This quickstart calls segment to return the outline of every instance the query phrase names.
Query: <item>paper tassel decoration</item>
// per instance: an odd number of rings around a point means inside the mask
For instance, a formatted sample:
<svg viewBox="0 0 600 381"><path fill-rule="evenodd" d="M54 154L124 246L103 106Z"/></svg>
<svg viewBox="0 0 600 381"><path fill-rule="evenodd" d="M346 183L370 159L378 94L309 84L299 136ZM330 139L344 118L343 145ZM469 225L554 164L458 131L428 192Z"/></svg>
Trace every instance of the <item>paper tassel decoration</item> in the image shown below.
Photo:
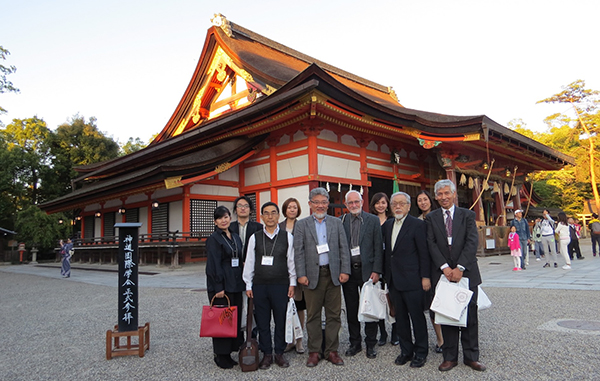
<svg viewBox="0 0 600 381"><path fill-rule="evenodd" d="M473 189L474 187L474 182L472 177L469 177L468 180L468 187L469 189Z"/></svg>
<svg viewBox="0 0 600 381"><path fill-rule="evenodd" d="M517 195L517 191L516 187L513 187L511 192L511 196L515 196Z"/></svg>
<svg viewBox="0 0 600 381"><path fill-rule="evenodd" d="M498 184L498 182L494 182L493 188L492 192L495 193L500 193L500 188Z"/></svg>
<svg viewBox="0 0 600 381"><path fill-rule="evenodd" d="M360 189L360 194L363 195L363 186L361 186Z"/></svg>
<svg viewBox="0 0 600 381"><path fill-rule="evenodd" d="M467 181L465 174L463 173L460 178L459 185L463 186L466 185Z"/></svg>
<svg viewBox="0 0 600 381"><path fill-rule="evenodd" d="M349 189L350 190L352 190L352 185L350 182Z"/></svg>
<svg viewBox="0 0 600 381"><path fill-rule="evenodd" d="M326 189L329 193L330 191L330 186L328 181L326 184Z"/></svg>
<svg viewBox="0 0 600 381"><path fill-rule="evenodd" d="M504 186L504 193L507 194L510 192L510 189L507 183L505 183Z"/></svg>
<svg viewBox="0 0 600 381"><path fill-rule="evenodd" d="M341 183L338 183L338 192L341 192Z"/></svg>

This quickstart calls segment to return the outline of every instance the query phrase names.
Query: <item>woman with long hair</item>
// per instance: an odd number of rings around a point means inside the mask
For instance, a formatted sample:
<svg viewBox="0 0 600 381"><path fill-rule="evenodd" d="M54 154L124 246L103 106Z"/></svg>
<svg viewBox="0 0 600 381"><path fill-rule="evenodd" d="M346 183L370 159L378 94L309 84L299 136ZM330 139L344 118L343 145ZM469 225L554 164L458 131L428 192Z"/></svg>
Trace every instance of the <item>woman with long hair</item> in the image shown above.
<svg viewBox="0 0 600 381"><path fill-rule="evenodd" d="M280 229L287 231L293 235L296 222L301 213L301 209L299 201L294 198L288 198L282 205L281 211L285 218L279 225ZM302 326L304 327L306 304L302 287L299 283L296 285L294 299L298 316ZM301 354L305 352L303 344L302 338L297 338L295 342L287 345L285 352L292 350L295 347L297 353Z"/></svg>
<svg viewBox="0 0 600 381"><path fill-rule="evenodd" d="M388 219L393 217L393 213L391 209L388 196L383 192L379 192L374 194L369 205L370 213L379 217L381 226ZM379 320L378 326L380 333L380 338L378 342L379 347L386 344L388 335L386 331L385 320ZM396 329L395 322L392 325L391 341L392 345L399 345L399 338Z"/></svg>
<svg viewBox="0 0 600 381"><path fill-rule="evenodd" d="M568 246L571 240L570 235L567 216L564 212L558 212L558 222L556 227L555 232L559 234L560 248L560 253L565 260L566 264L562 268L566 270L571 269L571 263L568 251Z"/></svg>
<svg viewBox="0 0 600 381"><path fill-rule="evenodd" d="M436 201L432 198L428 191L423 190L418 193L416 199L416 203L418 208L421 213L418 218L424 221L427 214L433 210L440 208ZM430 318L436 334L436 342L437 340L435 351L437 353L442 353L442 346L444 342L441 329L441 325L435 323L435 316L434 312L430 310ZM427 293L427 306L431 305L431 302L433 298L433 291L431 288Z"/></svg>

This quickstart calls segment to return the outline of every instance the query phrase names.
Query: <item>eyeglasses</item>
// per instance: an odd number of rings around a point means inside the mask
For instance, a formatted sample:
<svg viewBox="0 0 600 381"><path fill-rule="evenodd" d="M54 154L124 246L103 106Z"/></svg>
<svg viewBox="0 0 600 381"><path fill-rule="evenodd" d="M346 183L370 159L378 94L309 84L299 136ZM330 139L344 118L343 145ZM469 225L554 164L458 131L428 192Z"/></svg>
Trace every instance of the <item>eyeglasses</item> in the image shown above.
<svg viewBox="0 0 600 381"><path fill-rule="evenodd" d="M399 206L402 207L409 205L409 203L407 202L392 202L391 204L394 208Z"/></svg>
<svg viewBox="0 0 600 381"><path fill-rule="evenodd" d="M273 217L279 215L279 212L275 211L271 211L273 212L263 212L262 215L266 217Z"/></svg>
<svg viewBox="0 0 600 381"><path fill-rule="evenodd" d="M362 202L359 200L357 201L347 201L346 204L349 205L358 205Z"/></svg>
<svg viewBox="0 0 600 381"><path fill-rule="evenodd" d="M328 200L322 201L315 201L311 200L310 202L314 205L326 206L330 203L329 202Z"/></svg>
<svg viewBox="0 0 600 381"><path fill-rule="evenodd" d="M242 209L248 209L250 206L247 204L239 204L235 207L237 208Z"/></svg>

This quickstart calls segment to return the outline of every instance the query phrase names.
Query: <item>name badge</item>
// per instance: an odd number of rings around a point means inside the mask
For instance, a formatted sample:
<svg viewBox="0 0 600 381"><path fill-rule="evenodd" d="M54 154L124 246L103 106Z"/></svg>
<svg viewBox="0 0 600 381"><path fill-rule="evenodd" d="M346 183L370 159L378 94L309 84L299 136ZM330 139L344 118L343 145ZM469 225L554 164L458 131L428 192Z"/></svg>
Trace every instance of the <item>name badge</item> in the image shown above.
<svg viewBox="0 0 600 381"><path fill-rule="evenodd" d="M355 247L351 249L351 255L354 256L359 256L360 254L360 247Z"/></svg>
<svg viewBox="0 0 600 381"><path fill-rule="evenodd" d="M452 245L452 237L447 237L449 247L450 246Z"/></svg>
<svg viewBox="0 0 600 381"><path fill-rule="evenodd" d="M263 256L262 259L261 264L265 266L272 266L273 264L274 257L272 256Z"/></svg>
<svg viewBox="0 0 600 381"><path fill-rule="evenodd" d="M231 266L234 267L239 267L239 258L232 258L231 262Z"/></svg>
<svg viewBox="0 0 600 381"><path fill-rule="evenodd" d="M329 252L329 248L327 243L324 244L316 246L318 254L323 254Z"/></svg>

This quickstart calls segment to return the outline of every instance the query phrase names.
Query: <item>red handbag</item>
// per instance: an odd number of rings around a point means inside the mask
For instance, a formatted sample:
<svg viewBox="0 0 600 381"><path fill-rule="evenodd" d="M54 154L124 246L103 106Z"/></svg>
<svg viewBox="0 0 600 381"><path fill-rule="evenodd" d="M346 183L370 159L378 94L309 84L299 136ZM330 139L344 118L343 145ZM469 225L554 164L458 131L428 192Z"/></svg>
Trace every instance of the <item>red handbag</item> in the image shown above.
<svg viewBox="0 0 600 381"><path fill-rule="evenodd" d="M210 306L203 306L201 318L200 337L229 338L234 338L238 336L238 329L237 325L238 319L238 313L236 305L232 307L229 299L226 294L225 296L228 302L228 306L217 306L213 305L215 297L212 298Z"/></svg>

